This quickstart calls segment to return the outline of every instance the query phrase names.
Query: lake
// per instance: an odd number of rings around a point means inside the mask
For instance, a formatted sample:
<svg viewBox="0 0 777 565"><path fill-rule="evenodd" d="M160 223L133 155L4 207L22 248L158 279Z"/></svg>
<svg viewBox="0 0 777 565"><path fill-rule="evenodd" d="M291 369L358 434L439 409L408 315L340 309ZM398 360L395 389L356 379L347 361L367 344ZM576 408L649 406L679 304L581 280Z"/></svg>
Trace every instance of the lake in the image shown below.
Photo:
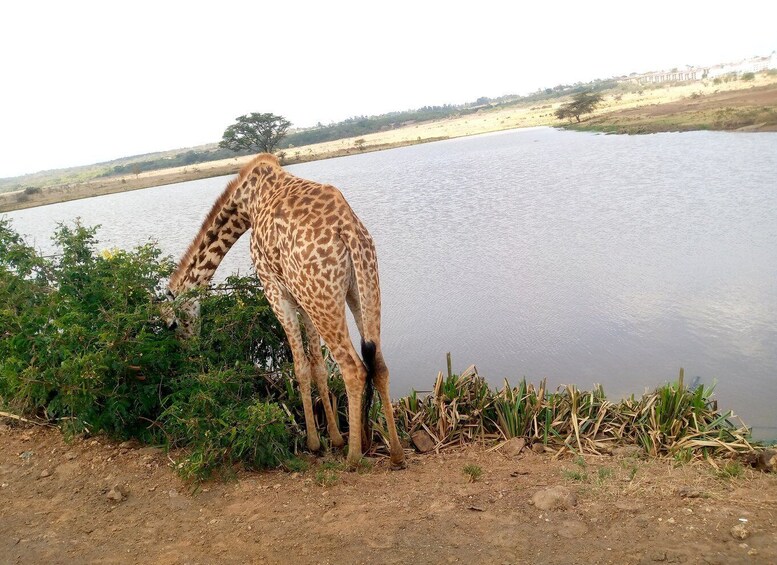
<svg viewBox="0 0 777 565"><path fill-rule="evenodd" d="M687 383L697 375L705 385L715 383L721 408L732 408L764 438L777 435L777 133L688 132L633 136L602 135L537 128L439 142L286 167L293 174L339 187L373 235L378 250L383 297L383 347L391 373L393 395L431 387L450 350L456 373L473 364L494 384L547 377L551 386L573 383L586 390L600 382L613 400L676 379L680 367L685 367ZM100 247L130 247L153 239L176 258L183 252L229 177L220 177L58 204L9 213L15 228L48 253L55 223L80 216L87 225L101 224ZM241 239L222 264L219 275L249 271L248 238Z"/></svg>

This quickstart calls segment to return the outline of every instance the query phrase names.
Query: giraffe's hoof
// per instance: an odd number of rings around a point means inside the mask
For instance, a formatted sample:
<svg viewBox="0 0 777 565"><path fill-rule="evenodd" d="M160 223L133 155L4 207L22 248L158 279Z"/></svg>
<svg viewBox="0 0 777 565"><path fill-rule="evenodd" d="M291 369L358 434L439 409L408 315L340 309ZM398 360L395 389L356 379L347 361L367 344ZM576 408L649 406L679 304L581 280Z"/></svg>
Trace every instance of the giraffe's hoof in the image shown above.
<svg viewBox="0 0 777 565"><path fill-rule="evenodd" d="M345 469L350 472L356 471L360 468L361 457L360 455L356 457L346 457Z"/></svg>
<svg viewBox="0 0 777 565"><path fill-rule="evenodd" d="M337 448L342 448L345 444L345 443L342 437L339 433L334 434L330 436L331 443L332 447Z"/></svg>
<svg viewBox="0 0 777 565"><path fill-rule="evenodd" d="M391 462L390 468L392 471L403 470L407 468L407 464L406 461L404 457L402 457L402 458L397 461L396 461L392 459Z"/></svg>
<svg viewBox="0 0 777 565"><path fill-rule="evenodd" d="M319 439L317 436L311 437L309 436L307 440L307 445L308 449L312 452L318 452L321 448L321 444Z"/></svg>

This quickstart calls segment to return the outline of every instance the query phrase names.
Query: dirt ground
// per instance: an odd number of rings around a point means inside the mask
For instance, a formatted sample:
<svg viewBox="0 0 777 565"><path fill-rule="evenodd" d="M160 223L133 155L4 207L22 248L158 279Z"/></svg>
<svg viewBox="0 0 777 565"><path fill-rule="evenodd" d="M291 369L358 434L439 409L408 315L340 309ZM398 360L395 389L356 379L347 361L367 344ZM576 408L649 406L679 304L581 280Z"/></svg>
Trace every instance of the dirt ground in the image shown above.
<svg viewBox="0 0 777 565"><path fill-rule="evenodd" d="M777 131L777 84L768 84L745 89L717 91L696 97L691 94L684 98L656 104L649 104L600 113L578 125L574 125L575 129L613 129L625 133L645 133L663 131L678 131L700 129L712 129L746 131Z"/></svg>
<svg viewBox="0 0 777 565"><path fill-rule="evenodd" d="M677 466L671 461L646 461L627 456L559 458L526 450L510 458L501 451L475 447L424 455L409 453L408 468L391 472L385 460L376 460L371 467L356 473L325 469L319 458L305 472L239 472L232 482L210 481L195 492L178 478L166 453L158 449L111 442L100 438L77 439L67 444L56 429L12 427L0 422L0 563L295 563L586 563L777 563L777 477L747 468L736 478L720 478L707 462ZM541 509L549 500L532 498L549 487L560 487L561 496L552 510ZM474 483L463 470L469 464L483 473Z"/></svg>

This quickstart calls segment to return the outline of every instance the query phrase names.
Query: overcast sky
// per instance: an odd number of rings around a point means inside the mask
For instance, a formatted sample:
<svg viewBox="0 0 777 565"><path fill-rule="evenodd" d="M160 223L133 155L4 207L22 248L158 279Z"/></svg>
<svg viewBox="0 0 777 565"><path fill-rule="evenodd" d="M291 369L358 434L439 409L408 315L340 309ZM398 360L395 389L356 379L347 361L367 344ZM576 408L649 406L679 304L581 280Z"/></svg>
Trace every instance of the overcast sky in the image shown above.
<svg viewBox="0 0 777 565"><path fill-rule="evenodd" d="M137 154L215 142L239 114L272 111L301 127L396 110L471 101L479 97L528 93L542 87L689 64L709 64L769 53L777 47L777 4L774 0L726 2L665 1L625 2L473 2L405 0L338 2L242 2L152 1L47 2L20 0L0 4L0 177L91 163Z"/></svg>

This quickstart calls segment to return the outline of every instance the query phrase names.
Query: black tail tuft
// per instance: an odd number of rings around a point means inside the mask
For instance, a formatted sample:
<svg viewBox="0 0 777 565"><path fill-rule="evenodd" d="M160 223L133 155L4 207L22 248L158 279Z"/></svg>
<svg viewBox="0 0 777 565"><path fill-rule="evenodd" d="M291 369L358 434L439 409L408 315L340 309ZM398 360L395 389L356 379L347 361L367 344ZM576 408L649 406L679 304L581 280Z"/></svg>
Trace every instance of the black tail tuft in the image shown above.
<svg viewBox="0 0 777 565"><path fill-rule="evenodd" d="M361 344L362 358L367 370L367 374L365 392L363 401L362 430L363 435L362 437L363 451L365 452L371 447L372 439L372 427L371 429L369 414L372 403L374 392L375 362L376 350L376 346L374 342L362 339Z"/></svg>

